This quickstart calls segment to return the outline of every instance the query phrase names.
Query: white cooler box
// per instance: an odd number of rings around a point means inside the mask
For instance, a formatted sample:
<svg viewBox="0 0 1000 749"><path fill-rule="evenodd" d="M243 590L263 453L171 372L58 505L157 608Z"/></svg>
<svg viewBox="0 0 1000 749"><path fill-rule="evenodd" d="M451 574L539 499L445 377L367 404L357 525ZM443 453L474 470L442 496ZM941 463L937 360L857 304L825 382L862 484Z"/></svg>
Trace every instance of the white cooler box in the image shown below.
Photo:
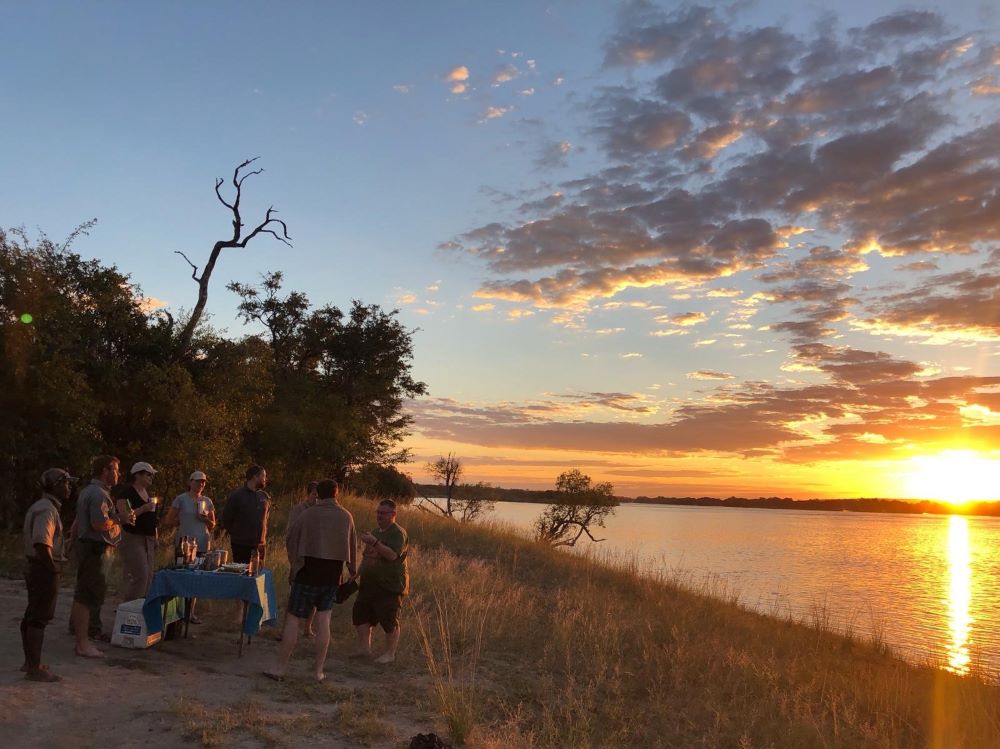
<svg viewBox="0 0 1000 749"><path fill-rule="evenodd" d="M147 633L145 621L141 610L146 599L138 599L121 603L118 607L114 627L111 638L111 645L127 648L146 648L160 641L162 635L159 631L151 635Z"/></svg>

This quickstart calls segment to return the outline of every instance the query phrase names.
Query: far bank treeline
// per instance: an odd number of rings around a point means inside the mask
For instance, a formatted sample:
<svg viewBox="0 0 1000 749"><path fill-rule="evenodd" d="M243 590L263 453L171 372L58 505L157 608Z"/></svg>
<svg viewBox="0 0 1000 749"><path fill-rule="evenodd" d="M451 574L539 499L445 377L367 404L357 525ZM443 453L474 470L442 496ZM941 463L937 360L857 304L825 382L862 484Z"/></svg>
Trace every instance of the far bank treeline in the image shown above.
<svg viewBox="0 0 1000 749"><path fill-rule="evenodd" d="M240 483L246 466L254 462L267 466L277 489L291 489L322 475L364 482L409 483L392 466L408 458L399 445L411 421L401 410L405 400L427 392L424 384L411 377L412 338L393 312L355 300L345 310L330 303L315 308L302 292L283 292L281 273L265 273L257 283L231 283L227 293L242 321L253 326L248 334L229 338L202 321L194 328L164 312L149 312L144 296L125 271L77 255L69 246L13 230L0 233L0 410L0 525L11 527L38 492L38 475L49 466L62 466L86 478L90 457L104 452L119 456L125 471L134 461L147 460L161 470L154 488L165 496L185 489L188 473L197 468L209 473L212 496L223 496Z"/></svg>
<svg viewBox="0 0 1000 749"><path fill-rule="evenodd" d="M754 508L767 509L891 513L1000 516L1000 502L971 502L959 505L923 500L911 500L872 498L842 499L808 499L802 500L783 497L766 497L748 498L732 496L727 498L707 497L658 497L639 496L635 498L615 497L616 502L628 504L655 504L677 506ZM536 490L494 487L487 485L466 484L461 487L464 494L472 497L501 501L552 504L559 501L560 494L555 490ZM445 490L444 486L428 484L416 484L417 492L426 496L441 496Z"/></svg>

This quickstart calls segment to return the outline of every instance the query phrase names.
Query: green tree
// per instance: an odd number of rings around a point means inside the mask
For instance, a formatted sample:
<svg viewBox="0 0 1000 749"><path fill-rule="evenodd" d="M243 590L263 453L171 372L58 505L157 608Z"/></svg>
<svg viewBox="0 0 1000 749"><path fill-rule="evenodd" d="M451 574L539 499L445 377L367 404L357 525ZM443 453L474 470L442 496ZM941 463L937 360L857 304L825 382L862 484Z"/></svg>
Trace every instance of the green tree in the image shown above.
<svg viewBox="0 0 1000 749"><path fill-rule="evenodd" d="M574 546L584 534L595 542L602 541L593 535L593 528L605 526L606 518L613 514L618 501L614 496L612 483L593 484L590 478L576 468L559 475L556 480L557 501L548 507L535 522L535 533L538 540L556 546Z"/></svg>
<svg viewBox="0 0 1000 749"><path fill-rule="evenodd" d="M141 307L142 295L125 274L94 261L87 261L69 250L74 239L94 226L92 221L78 228L62 245L42 235L35 241L21 230L0 231L0 341L5 363L0 369L0 407L5 415L0 422L0 521L9 526L21 508L37 492L37 476L48 466L63 465L79 470L105 443L121 381L153 355L158 345L169 340L169 329L163 321L151 320Z"/></svg>
<svg viewBox="0 0 1000 749"><path fill-rule="evenodd" d="M386 312L377 305L366 305L356 299L346 314L332 304L313 310L306 296L298 291L281 295L282 275L278 272L265 274L259 287L232 282L228 288L240 296L239 314L246 323L259 322L266 330L264 337L272 352L271 378L274 384L274 399L264 410L250 445L261 459L281 467L290 480L305 481L311 475L332 474L341 480L362 466L370 464L389 466L407 461L408 451L399 447L413 419L402 411L405 400L426 393L426 385L412 378L412 334L397 320L397 311Z"/></svg>
<svg viewBox="0 0 1000 749"><path fill-rule="evenodd" d="M0 233L0 345L5 359L0 371L0 405L6 416L0 423L0 525L17 524L21 509L35 497L39 473L50 466L65 466L85 477L90 457L106 451L119 456L126 468L135 460L148 460L160 469L155 490L168 496L186 486L186 476L196 467L208 471L216 488L234 482L249 456L245 445L264 403L271 402L269 347L228 341L202 329L194 340L198 355L179 362L171 356L175 341L170 316L146 312L142 291L119 269L84 259L70 249L73 240L93 226L83 225L64 243L56 244L43 235L35 241L19 229Z"/></svg>
<svg viewBox="0 0 1000 749"><path fill-rule="evenodd" d="M393 466L385 466L374 464L367 464L351 475L348 481L349 488L356 493L372 499L392 499L399 503L409 504L416 497L416 489L410 477Z"/></svg>

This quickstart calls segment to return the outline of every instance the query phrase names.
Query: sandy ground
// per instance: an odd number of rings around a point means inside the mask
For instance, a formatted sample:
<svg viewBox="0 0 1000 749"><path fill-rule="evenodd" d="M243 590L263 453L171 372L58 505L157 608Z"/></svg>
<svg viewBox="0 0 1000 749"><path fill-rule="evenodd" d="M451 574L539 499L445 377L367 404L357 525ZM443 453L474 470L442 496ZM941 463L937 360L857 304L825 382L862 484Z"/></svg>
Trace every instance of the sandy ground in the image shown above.
<svg viewBox="0 0 1000 749"><path fill-rule="evenodd" d="M27 683L19 669L23 659L18 627L26 600L22 581L2 579L0 585L3 636L0 640L0 745L21 748L159 747L198 746L279 747L406 747L414 734L434 730L424 667L409 631L410 647L402 647L396 665L384 666L352 658L353 634L349 627L349 610L337 607L326 669L327 681L318 685L311 677L312 641L301 639L292 660L289 679L280 685L260 675L271 664L277 647L277 628L268 628L237 658L237 604L233 602L199 602L199 613L207 622L191 628L191 638L164 642L141 651L98 644L108 657L100 661L76 657L66 628L73 590L61 590L55 619L47 628L43 659L64 680L54 684ZM116 604L107 603L103 612L104 631L112 630Z"/></svg>

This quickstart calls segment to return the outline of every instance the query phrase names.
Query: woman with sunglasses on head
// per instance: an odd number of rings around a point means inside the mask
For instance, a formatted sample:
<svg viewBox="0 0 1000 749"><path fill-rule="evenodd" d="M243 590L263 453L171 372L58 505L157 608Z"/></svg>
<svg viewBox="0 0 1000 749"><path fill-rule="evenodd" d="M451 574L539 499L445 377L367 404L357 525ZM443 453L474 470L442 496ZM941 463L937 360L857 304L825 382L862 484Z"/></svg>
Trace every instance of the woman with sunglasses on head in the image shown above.
<svg viewBox="0 0 1000 749"><path fill-rule="evenodd" d="M150 492L153 478L157 471L148 462L140 461L133 465L130 472L131 484L118 494L117 505L119 516L126 517L131 509L134 514L134 522L122 524L123 533L120 547L123 575L122 601L129 601L145 597L155 571L155 549L157 534L158 519L156 511L157 505Z"/></svg>

